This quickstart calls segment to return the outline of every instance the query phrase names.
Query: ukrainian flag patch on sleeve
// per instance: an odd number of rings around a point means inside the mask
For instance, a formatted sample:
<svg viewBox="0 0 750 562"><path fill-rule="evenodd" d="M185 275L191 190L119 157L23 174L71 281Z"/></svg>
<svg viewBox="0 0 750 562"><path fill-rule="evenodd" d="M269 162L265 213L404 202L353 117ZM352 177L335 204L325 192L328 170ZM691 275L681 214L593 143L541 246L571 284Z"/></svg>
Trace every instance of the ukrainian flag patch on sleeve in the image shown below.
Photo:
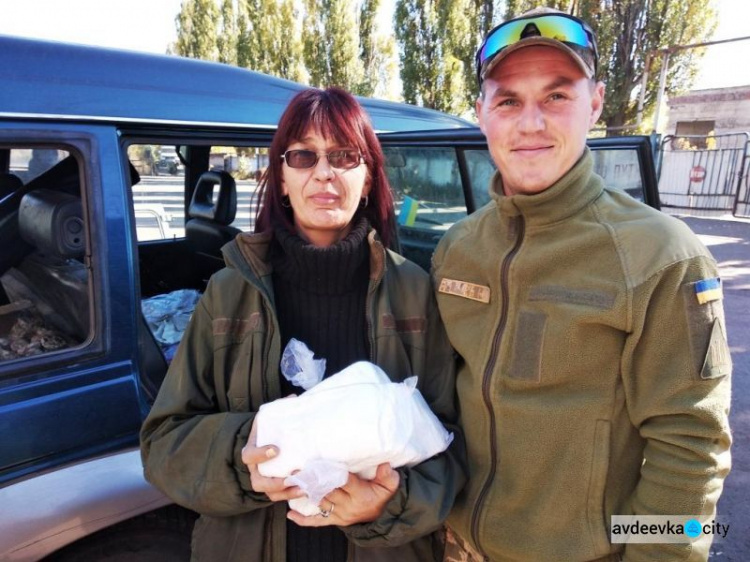
<svg viewBox="0 0 750 562"><path fill-rule="evenodd" d="M722 299L722 295L721 282L720 278L712 278L699 281L694 284L695 294L699 304L704 304L713 301Z"/></svg>

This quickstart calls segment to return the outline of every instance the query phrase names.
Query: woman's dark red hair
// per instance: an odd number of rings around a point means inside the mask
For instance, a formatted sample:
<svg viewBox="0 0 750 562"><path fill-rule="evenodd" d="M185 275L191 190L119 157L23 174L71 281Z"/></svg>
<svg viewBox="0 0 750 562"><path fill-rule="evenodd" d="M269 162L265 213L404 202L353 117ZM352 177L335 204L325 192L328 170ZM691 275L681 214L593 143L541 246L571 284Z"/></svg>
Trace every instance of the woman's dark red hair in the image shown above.
<svg viewBox="0 0 750 562"><path fill-rule="evenodd" d="M358 148L363 157L371 184L367 206L358 208L354 216L366 216L386 247L393 241L395 224L393 199L384 167L384 155L368 116L353 96L341 88L331 87L324 90L311 88L300 92L292 99L281 118L269 150L269 164L259 183L259 207L256 218L255 232L269 231L273 224L281 224L294 232L293 209L282 206L282 155L290 145L303 139L308 131L313 130L325 138L334 140L338 145Z"/></svg>

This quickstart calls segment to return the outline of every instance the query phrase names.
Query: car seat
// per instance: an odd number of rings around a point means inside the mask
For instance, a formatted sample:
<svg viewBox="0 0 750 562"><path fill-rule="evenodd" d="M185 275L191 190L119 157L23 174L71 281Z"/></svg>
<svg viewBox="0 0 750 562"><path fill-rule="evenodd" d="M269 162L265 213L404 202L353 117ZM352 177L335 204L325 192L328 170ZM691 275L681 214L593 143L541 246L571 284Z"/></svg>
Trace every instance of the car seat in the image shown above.
<svg viewBox="0 0 750 562"><path fill-rule="evenodd" d="M236 182L228 172L220 172L204 172L199 178L188 209L188 218L185 225L186 238L196 256L197 265L202 278L206 280L213 273L224 265L221 250L222 246L237 236L242 231L229 225L235 220L237 205Z"/></svg>
<svg viewBox="0 0 750 562"><path fill-rule="evenodd" d="M18 227L21 238L33 247L33 251L21 261L16 270L9 272L10 293L25 293L45 317L59 329L81 342L89 336L89 315L88 270L82 261L86 248L85 232L80 198L66 193L45 189L38 189L26 193L21 199L18 217Z"/></svg>

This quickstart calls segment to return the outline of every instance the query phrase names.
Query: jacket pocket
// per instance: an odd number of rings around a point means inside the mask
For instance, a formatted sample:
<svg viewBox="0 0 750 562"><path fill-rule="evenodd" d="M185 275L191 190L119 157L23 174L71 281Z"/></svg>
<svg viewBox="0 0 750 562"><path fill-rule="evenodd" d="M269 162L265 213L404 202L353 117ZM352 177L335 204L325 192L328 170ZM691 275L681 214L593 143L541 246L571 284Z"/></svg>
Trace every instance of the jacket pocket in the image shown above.
<svg viewBox="0 0 750 562"><path fill-rule="evenodd" d="M213 373L217 398L221 411L242 412L255 411L263 401L263 356L266 336L264 324L258 313L253 313L248 320L238 319L222 319L223 324L214 322L214 350Z"/></svg>
<svg viewBox="0 0 750 562"><path fill-rule="evenodd" d="M587 499L587 515L590 535L595 557L599 558L610 554L611 548L608 531L608 523L605 518L604 507L604 493L606 487L610 456L610 438L611 424L606 420L597 420L595 426Z"/></svg>

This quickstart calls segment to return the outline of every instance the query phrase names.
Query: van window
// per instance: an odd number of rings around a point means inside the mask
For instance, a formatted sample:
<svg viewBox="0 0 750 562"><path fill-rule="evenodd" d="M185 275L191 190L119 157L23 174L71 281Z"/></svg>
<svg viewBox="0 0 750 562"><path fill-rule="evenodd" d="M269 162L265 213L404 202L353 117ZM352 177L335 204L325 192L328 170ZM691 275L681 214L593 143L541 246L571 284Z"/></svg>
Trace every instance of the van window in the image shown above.
<svg viewBox="0 0 750 562"><path fill-rule="evenodd" d="M11 177L14 188L0 200L0 237L4 241L0 253L0 363L53 353L81 345L89 339L91 331L91 271L84 261L89 245L83 199L80 165L67 148L0 145L0 149L9 155L9 172L3 175L3 186Z"/></svg>
<svg viewBox="0 0 750 562"><path fill-rule="evenodd" d="M257 197L257 190L260 179L268 167L268 147L243 147L231 146L227 147L213 146L210 151L209 162L209 170L214 171L224 171L230 173L235 180L237 195L237 210L235 219L231 226L246 232L253 230L258 202Z"/></svg>
<svg viewBox="0 0 750 562"><path fill-rule="evenodd" d="M469 179L474 199L475 208L479 209L490 201L489 189L492 178L496 171L496 167L487 149L471 149L464 152L466 161Z"/></svg>
<svg viewBox="0 0 750 562"><path fill-rule="evenodd" d="M403 235L409 229L417 229L443 232L457 221L466 216L465 198L460 177L456 153L453 148L427 147L383 147L386 158L386 170L394 195L399 226Z"/></svg>
<svg viewBox="0 0 750 562"><path fill-rule="evenodd" d="M594 163L594 171L603 178L605 185L609 188L626 192L634 198L642 202L645 200L643 182L638 154L635 148L622 149L618 148L600 148L592 151Z"/></svg>
<svg viewBox="0 0 750 562"><path fill-rule="evenodd" d="M185 212L190 202L186 200L185 168L177 153L178 147L159 144L133 144L128 147L128 159L139 176L132 186L134 211L138 241L161 240L185 237ZM254 224L255 212L257 205L256 197L258 182L268 163L267 148L242 146L212 146L209 153L208 172L227 172L234 178L237 200L237 210L234 220L228 225L244 231L252 231Z"/></svg>

